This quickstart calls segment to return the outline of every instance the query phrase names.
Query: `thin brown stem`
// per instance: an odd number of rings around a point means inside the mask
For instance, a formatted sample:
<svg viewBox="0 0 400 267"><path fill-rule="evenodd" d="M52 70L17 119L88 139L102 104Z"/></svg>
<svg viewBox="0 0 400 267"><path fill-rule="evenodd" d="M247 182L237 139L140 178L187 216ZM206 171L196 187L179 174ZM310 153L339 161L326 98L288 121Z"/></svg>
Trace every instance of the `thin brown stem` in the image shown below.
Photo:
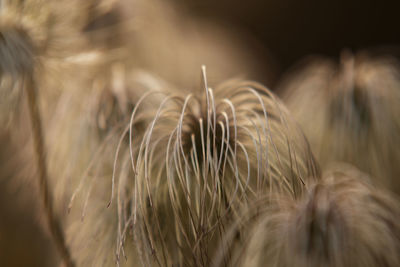
<svg viewBox="0 0 400 267"><path fill-rule="evenodd" d="M74 267L75 264L71 257L69 250L66 244L64 234L61 225L61 223L55 214L52 204L53 202L51 193L49 189L45 150L41 118L37 98L35 84L33 77L28 75L25 82L25 86L27 97L32 130L33 135L34 149L38 171L39 173L38 177L39 181L39 192L42 199L42 203L51 235L56 246L61 255L66 267Z"/></svg>

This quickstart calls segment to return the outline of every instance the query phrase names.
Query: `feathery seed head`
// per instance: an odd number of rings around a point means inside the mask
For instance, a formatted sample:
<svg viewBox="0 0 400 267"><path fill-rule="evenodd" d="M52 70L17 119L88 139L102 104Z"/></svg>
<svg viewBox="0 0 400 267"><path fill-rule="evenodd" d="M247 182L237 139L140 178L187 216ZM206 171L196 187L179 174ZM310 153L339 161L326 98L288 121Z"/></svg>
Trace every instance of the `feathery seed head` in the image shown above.
<svg viewBox="0 0 400 267"><path fill-rule="evenodd" d="M155 111L143 110L144 114L152 114L143 134L135 137L134 127L131 128L131 164L134 176L134 185L131 189L130 201L134 235L137 243L148 257L145 263L158 263L165 265L205 266L209 265L214 246L227 225L235 219L240 209L267 191L279 192L294 198L300 197L309 181L317 176L317 170L306 140L281 103L264 87L258 83L237 81L223 84L214 90L208 87L204 71L203 74L204 84L201 90L185 97L178 95L167 95ZM136 121L134 113L131 122Z"/></svg>
<svg viewBox="0 0 400 267"><path fill-rule="evenodd" d="M398 266L400 262L400 213L398 200L389 193L375 188L366 182L364 175L352 167L342 165L326 173L321 181L311 187L309 191L300 201L296 202L278 196L258 203L249 210L240 224L232 228L227 242L233 256L228 266L282 266L344 266ZM244 233L241 240L234 240L234 234L240 229ZM225 266L220 258L216 260L217 265Z"/></svg>

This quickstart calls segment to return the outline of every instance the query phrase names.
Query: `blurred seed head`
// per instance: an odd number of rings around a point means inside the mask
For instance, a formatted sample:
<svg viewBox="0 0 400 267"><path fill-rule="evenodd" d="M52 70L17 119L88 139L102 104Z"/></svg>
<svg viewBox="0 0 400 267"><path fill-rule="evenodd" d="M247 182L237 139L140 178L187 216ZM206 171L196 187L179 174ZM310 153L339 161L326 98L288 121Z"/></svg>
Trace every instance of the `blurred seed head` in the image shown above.
<svg viewBox="0 0 400 267"><path fill-rule="evenodd" d="M229 266L298 266L392 266L397 266L400 262L400 212L398 200L388 192L380 190L365 182L365 175L352 167L340 165L326 172L321 181L310 187L309 192L298 202L286 199L279 196L262 201L250 209L241 222L231 230L227 243L233 256ZM235 239L239 228L246 233ZM225 266L222 260L218 258L216 266Z"/></svg>
<svg viewBox="0 0 400 267"><path fill-rule="evenodd" d="M400 154L396 145L400 140L400 125L398 104L400 99L400 69L398 63L391 57L373 57L361 52L355 56L344 52L339 65L327 60L317 60L308 65L302 70L288 78L282 87L285 91L284 97L289 108L295 115L305 132L317 157L324 167L332 161L342 161L351 163L374 177L378 178L377 182L398 193L400 189L400 183L398 177L400 169L397 163L400 158Z"/></svg>

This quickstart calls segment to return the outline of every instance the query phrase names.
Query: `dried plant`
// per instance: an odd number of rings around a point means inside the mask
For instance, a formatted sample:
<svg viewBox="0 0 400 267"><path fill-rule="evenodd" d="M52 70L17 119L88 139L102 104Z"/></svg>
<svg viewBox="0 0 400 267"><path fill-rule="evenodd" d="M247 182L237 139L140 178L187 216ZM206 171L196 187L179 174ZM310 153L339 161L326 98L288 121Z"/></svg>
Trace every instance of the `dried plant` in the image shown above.
<svg viewBox="0 0 400 267"><path fill-rule="evenodd" d="M253 82L234 82L223 84L214 91L208 86L204 75L204 88L186 97L174 94L167 95L156 110L145 109L141 112L135 108L131 118L129 133L129 148L130 159L125 156L125 168L130 166L133 170L125 171L126 177L118 179L118 212L119 223L118 239L120 244L117 249L122 249L122 244L129 234L128 228L132 227L137 254L145 265L154 265L170 266L174 265L205 266L209 264L215 243L224 233L224 227L237 217L238 212L250 202L266 192L280 192L294 198L300 197L307 183L317 175L316 167L306 141L301 132L291 120L286 110L280 103L265 87ZM151 119L140 126L142 130L136 130L137 120L144 117Z"/></svg>
<svg viewBox="0 0 400 267"><path fill-rule="evenodd" d="M88 141L82 144L92 144L92 159L81 183L73 197L84 205L84 221L72 223L69 232L72 247L79 265L106 266L117 263L128 265L141 260L143 265L156 265L169 266L174 265L207 266L217 241L224 232L224 228L237 217L238 211L267 191L280 192L294 198L301 196L307 183L317 175L315 163L303 135L279 101L264 87L257 83L234 81L220 85L215 91L208 87L204 76L205 84L200 90L186 96L180 91L165 87L166 83L149 82L142 98L132 102L133 114L125 116L119 102L110 102L113 108L107 108L104 101L93 103L102 103L101 110L102 123L85 123L100 134L99 142L88 134ZM133 91L140 85L131 82ZM125 253L128 261L120 260ZM139 75L143 80L149 81L148 77Z"/></svg>
<svg viewBox="0 0 400 267"><path fill-rule="evenodd" d="M389 193L375 188L366 181L365 175L352 167L343 165L339 165L327 172L321 181L309 188L309 192L305 194L301 200L296 202L291 199L284 198L281 196L269 197L253 206L243 217L242 221L232 228L227 236L228 247L234 256L228 266L311 266L364 266L368 267L379 266L398 266L400 262L400 209L399 201ZM225 266L224 258L220 257L215 260L216 266Z"/></svg>
<svg viewBox="0 0 400 267"><path fill-rule="evenodd" d="M341 161L348 162L377 178L376 182L385 186L396 193L400 193L400 184L399 179L400 169L398 163L400 159L400 154L396 144L400 141L400 123L399 119L400 111L398 104L400 100L400 69L398 63L392 58L386 57L374 57L360 53L354 57L345 53L339 66L327 60L316 61L297 74L289 78L282 87L286 90L284 98L289 108L293 112L303 128L315 154L324 167L332 161Z"/></svg>

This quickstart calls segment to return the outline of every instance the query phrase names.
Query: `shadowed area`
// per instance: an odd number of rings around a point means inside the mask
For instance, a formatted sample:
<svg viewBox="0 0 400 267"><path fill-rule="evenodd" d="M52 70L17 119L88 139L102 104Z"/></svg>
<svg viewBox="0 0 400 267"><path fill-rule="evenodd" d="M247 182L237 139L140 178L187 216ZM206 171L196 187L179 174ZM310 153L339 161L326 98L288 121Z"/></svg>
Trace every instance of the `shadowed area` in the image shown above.
<svg viewBox="0 0 400 267"><path fill-rule="evenodd" d="M0 266L8 267L27 266L38 267L55 266L54 251L52 247L48 236L42 229L38 222L37 216L31 204L33 197L34 191L31 184L18 185L12 178L21 166L14 164L8 164L8 169L3 166L14 159L15 151L10 144L10 138L5 134L0 134L0 170L1 168L0 177Z"/></svg>

